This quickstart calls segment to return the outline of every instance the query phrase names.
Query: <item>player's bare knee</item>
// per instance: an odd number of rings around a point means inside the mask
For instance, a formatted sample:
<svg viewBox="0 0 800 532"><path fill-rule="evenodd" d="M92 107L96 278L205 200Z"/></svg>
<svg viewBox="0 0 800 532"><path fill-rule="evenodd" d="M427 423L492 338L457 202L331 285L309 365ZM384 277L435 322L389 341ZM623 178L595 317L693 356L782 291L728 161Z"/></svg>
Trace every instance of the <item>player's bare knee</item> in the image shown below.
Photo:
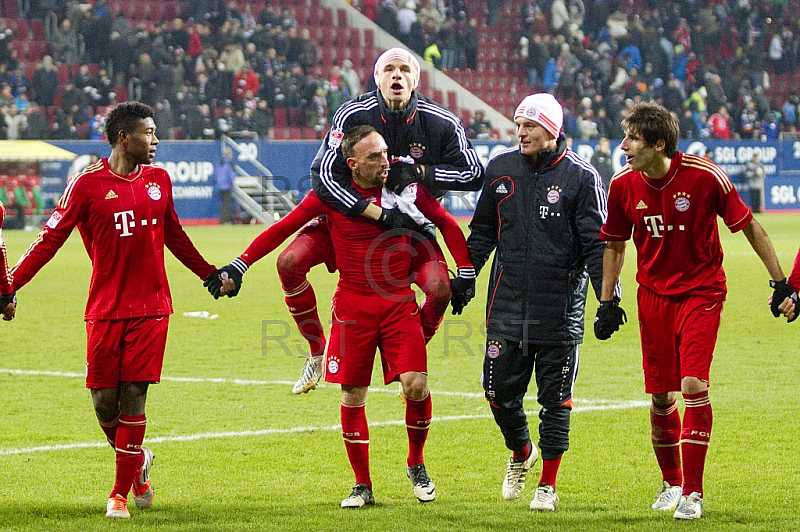
<svg viewBox="0 0 800 532"><path fill-rule="evenodd" d="M120 391L119 398L120 412L125 415L139 415L144 414L148 385L146 382L124 382L120 384Z"/></svg>
<svg viewBox="0 0 800 532"><path fill-rule="evenodd" d="M427 376L423 373L415 372L412 372L401 375L401 382L403 386L403 392L406 398L415 401L423 400L427 395L429 393L427 385Z"/></svg>
<svg viewBox="0 0 800 532"><path fill-rule="evenodd" d="M280 276L282 280L285 275L290 275L294 274L299 262L299 255L293 250L287 249L280 253L277 259L276 264L279 276Z"/></svg>
<svg viewBox="0 0 800 532"><path fill-rule="evenodd" d="M708 386L706 382L696 377L684 377L681 381L681 392L684 394L694 394L703 392L707 390Z"/></svg>
<svg viewBox="0 0 800 532"><path fill-rule="evenodd" d="M428 283L428 289L426 292L426 297L432 300L439 301L449 302L452 294L449 279L438 277L432 277Z"/></svg>
<svg viewBox="0 0 800 532"><path fill-rule="evenodd" d="M118 388L106 388L104 389L92 389L91 393L95 414L100 421L107 422L111 422L119 416L120 412L119 407Z"/></svg>
<svg viewBox="0 0 800 532"><path fill-rule="evenodd" d="M666 406L671 404L675 402L677 398L677 392L669 392L667 393L652 394L652 402L655 406L660 407Z"/></svg>

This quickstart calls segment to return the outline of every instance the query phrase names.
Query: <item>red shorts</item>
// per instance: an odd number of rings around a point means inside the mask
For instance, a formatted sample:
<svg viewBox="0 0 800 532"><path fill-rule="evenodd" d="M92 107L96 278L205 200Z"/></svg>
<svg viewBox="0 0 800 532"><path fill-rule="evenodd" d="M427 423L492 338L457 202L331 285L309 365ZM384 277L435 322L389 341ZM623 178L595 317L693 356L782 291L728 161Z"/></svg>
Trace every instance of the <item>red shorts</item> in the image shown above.
<svg viewBox="0 0 800 532"><path fill-rule="evenodd" d="M332 301L332 325L325 363L325 381L352 386L366 386L370 384L376 349L380 349L385 384L397 380L399 375L408 372L427 372L427 357L418 308L415 301L396 301L376 295L363 295L343 290L337 290Z"/></svg>
<svg viewBox="0 0 800 532"><path fill-rule="evenodd" d="M680 391L682 377L694 377L709 383L709 372L720 324L723 301L710 300L706 297L689 297L681 299L670 299L661 297L647 289L640 287L638 293L638 315L641 339L646 393L657 394Z"/></svg>
<svg viewBox="0 0 800 532"><path fill-rule="evenodd" d="M90 389L115 388L122 382L159 382L160 378L167 336L169 316L161 316L113 320L86 320L87 338L87 370L86 387Z"/></svg>

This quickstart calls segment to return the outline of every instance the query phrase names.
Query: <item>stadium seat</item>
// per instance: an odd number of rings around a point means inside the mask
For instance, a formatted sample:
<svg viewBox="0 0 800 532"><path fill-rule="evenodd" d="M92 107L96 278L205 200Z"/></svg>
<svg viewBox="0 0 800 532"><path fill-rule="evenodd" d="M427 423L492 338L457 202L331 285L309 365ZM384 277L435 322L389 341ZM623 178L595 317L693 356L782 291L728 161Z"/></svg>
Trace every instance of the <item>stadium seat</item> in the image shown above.
<svg viewBox="0 0 800 532"><path fill-rule="evenodd" d="M428 92L430 87L429 86L429 72L423 69L420 73L420 79L419 83L420 91L424 93Z"/></svg>
<svg viewBox="0 0 800 532"><path fill-rule="evenodd" d="M337 26L341 28L345 28L348 26L347 13L344 8L338 8L336 13L337 15Z"/></svg>
<svg viewBox="0 0 800 532"><path fill-rule="evenodd" d="M42 19L31 19L31 31L33 40L38 41L46 41L44 22Z"/></svg>
<svg viewBox="0 0 800 532"><path fill-rule="evenodd" d="M458 107L458 97L456 91L451 91L446 92L447 107L452 113L457 113Z"/></svg>
<svg viewBox="0 0 800 532"><path fill-rule="evenodd" d="M289 108L288 113L288 122L289 126L300 127L305 126L306 120L304 111L298 108Z"/></svg>
<svg viewBox="0 0 800 532"><path fill-rule="evenodd" d="M288 126L288 113L286 108L278 107L274 109L274 123L275 127L284 127Z"/></svg>
<svg viewBox="0 0 800 532"><path fill-rule="evenodd" d="M364 47L371 50L374 46L374 39L375 37L374 30L370 28L365 28L363 34L364 32Z"/></svg>

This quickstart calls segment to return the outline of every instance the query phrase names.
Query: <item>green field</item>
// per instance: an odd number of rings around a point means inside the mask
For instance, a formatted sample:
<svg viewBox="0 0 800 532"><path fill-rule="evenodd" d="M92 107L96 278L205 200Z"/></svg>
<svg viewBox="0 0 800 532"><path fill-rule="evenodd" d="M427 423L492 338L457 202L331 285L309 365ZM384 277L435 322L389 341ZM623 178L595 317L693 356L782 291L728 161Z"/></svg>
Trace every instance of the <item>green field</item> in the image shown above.
<svg viewBox="0 0 800 532"><path fill-rule="evenodd" d="M609 341L601 343L589 332L583 345L572 425L572 448L565 454L559 479L560 508L555 514L533 514L527 509L541 465L535 464L526 493L517 501L504 501L499 493L508 453L481 394L482 324L488 271L480 276L478 296L456 321L451 315L428 349L434 418L426 451L426 465L437 486L437 501L424 505L417 502L405 474L406 440L402 406L394 386L384 387L376 372L366 410L371 426L371 465L377 506L355 511L340 510L339 501L350 493L352 478L338 426L340 394L335 386L324 386L303 397L290 391L302 365L302 339L290 324L274 265L276 252L248 271L240 297L214 301L194 276L169 255L168 267L176 313L172 316L162 383L149 391L147 443L157 454L152 476L156 497L152 509L138 512L131 500L131 521L113 522L104 518L106 498L113 483L113 455L97 425L84 383L85 341L83 313L90 273L89 262L77 233L19 296L17 320L0 324L2 413L0 423L0 530L351 530L355 531L482 530L763 530L800 530L800 446L797 442L800 370L796 350L799 325L772 318L767 307L767 273L742 236L721 229L730 288L712 372L711 396L715 420L706 473L705 518L686 524L648 508L661 479L649 442L648 399L643 390L635 306L634 253L631 249L623 275L623 305L632 321ZM210 261L222 265L240 253L261 228L253 226L187 228L191 238ZM772 238L786 273L798 248L795 214L759 217ZM325 320L336 277L317 267L311 276ZM36 235L32 232L8 231L3 233L13 263ZM278 341L286 323L293 354L286 354ZM182 316L193 310L219 314L213 321ZM527 400L535 435L535 396ZM588 313L592 319L597 303L591 295Z"/></svg>

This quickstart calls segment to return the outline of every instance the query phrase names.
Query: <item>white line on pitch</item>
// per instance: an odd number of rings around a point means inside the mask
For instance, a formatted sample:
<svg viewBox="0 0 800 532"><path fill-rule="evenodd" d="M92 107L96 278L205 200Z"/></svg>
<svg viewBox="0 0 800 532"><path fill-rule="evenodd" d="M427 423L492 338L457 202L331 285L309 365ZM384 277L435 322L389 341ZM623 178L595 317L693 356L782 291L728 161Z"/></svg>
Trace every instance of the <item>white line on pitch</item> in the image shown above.
<svg viewBox="0 0 800 532"><path fill-rule="evenodd" d="M271 380L252 380L217 378L171 377L162 377L161 380L167 382L200 383L245 385L254 385L258 386L265 385L293 385L294 381ZM6 373L16 375L61 377L76 378L85 378L85 373L8 369L0 369L0 374ZM432 393L437 396L450 396L470 398L484 398L484 392L471 392L441 391L433 389ZM397 394L399 390L395 387L369 387L369 393L386 393ZM573 403L589 403L594 404L598 403L609 404L619 403L619 401L596 399L573 399ZM317 388L325 388L333 385L320 383Z"/></svg>
<svg viewBox="0 0 800 532"><path fill-rule="evenodd" d="M320 431L341 431L341 424L332 426L308 427L297 427L282 429L268 429L230 432L206 433L182 436L170 436L146 438L148 444L159 443L184 442L212 439L232 438L289 434ZM93 442L89 443L76 443L0 450L0 456L5 455L27 454L39 452L58 451L77 449L98 448L107 446L108 442ZM608 405L594 405L580 406L573 408L573 412L598 411L628 409L649 406L651 402L641 401L630 401L623 403ZM492 418L491 414L433 417L432 422L460 421ZM393 420L381 422L370 422L370 427L405 426L405 420ZM529 415L536 415L536 412L525 412Z"/></svg>

